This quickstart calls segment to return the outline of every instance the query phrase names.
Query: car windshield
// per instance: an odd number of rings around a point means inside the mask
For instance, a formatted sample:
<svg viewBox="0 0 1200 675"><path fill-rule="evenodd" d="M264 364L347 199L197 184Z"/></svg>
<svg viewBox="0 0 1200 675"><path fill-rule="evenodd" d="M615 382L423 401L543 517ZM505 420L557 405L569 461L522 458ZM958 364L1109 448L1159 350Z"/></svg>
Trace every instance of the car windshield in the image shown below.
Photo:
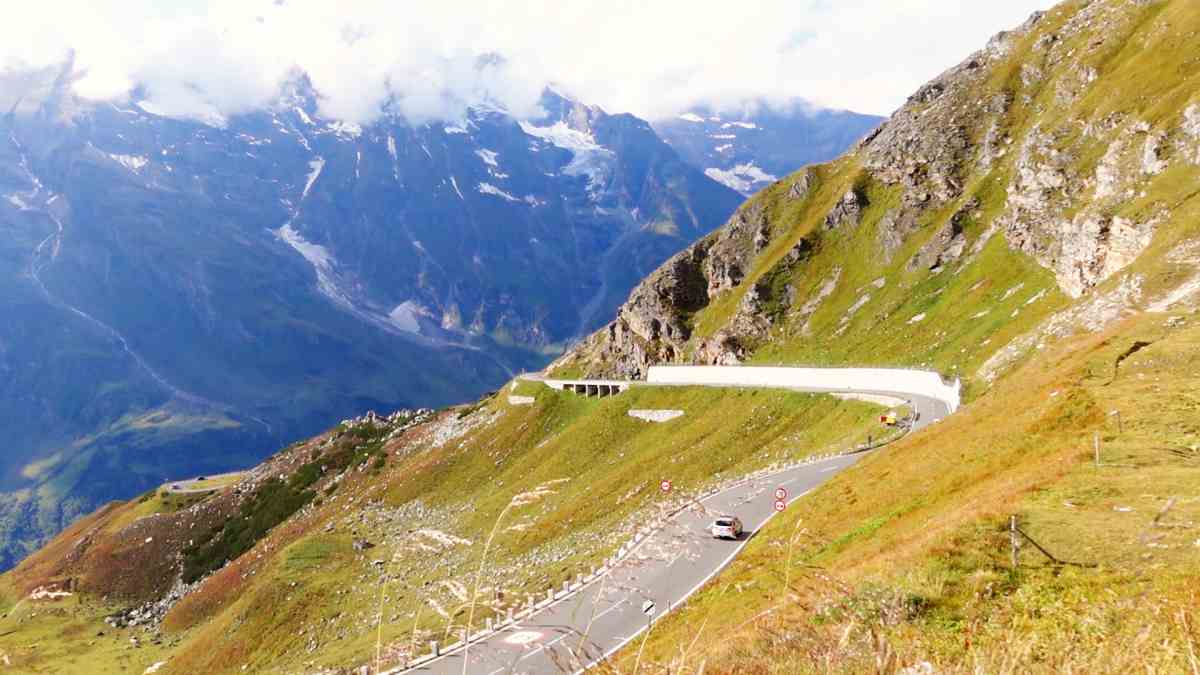
<svg viewBox="0 0 1200 675"><path fill-rule="evenodd" d="M729 519L718 519L715 524L718 526L728 527L733 525L733 521Z"/></svg>

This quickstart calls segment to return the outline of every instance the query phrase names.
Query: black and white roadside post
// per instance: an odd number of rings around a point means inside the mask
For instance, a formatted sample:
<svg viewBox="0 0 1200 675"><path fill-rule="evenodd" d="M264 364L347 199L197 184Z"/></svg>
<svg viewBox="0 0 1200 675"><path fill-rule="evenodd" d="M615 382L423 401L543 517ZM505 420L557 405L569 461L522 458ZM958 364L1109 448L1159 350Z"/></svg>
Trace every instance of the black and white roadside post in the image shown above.
<svg viewBox="0 0 1200 675"><path fill-rule="evenodd" d="M1010 539L1011 551L1012 567L1015 571L1018 568L1020 543L1017 522L1017 517L1015 514L1010 517Z"/></svg>
<svg viewBox="0 0 1200 675"><path fill-rule="evenodd" d="M656 603L652 600L646 600L643 604L642 611L647 617L647 630L650 630L656 610Z"/></svg>

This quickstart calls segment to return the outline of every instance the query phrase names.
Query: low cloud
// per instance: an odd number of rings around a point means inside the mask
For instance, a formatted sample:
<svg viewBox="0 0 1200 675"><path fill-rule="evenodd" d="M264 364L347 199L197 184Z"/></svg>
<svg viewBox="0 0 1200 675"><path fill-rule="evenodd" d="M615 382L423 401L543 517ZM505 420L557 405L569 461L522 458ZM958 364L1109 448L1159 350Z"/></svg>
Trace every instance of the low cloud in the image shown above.
<svg viewBox="0 0 1200 675"><path fill-rule="evenodd" d="M90 3L47 0L7 11L0 33L0 105L44 92L46 76L72 52L80 78L72 85L81 97L122 100L135 88L156 110L187 117L227 116L264 106L277 98L281 85L303 71L319 92L322 115L362 124L390 111L415 122L461 118L467 105L490 100L520 116L536 116L539 93L548 82L605 109L657 118L700 104L729 110L757 98L780 106L801 98L815 105L887 114L920 84L968 55L996 31L1012 27L1049 0L1012 0L1002 3L932 0L763 0L738 6L715 0L665 1L593 0L480 2L476 5L430 1L344 0L338 3L273 0L189 0L174 4L131 0Z"/></svg>

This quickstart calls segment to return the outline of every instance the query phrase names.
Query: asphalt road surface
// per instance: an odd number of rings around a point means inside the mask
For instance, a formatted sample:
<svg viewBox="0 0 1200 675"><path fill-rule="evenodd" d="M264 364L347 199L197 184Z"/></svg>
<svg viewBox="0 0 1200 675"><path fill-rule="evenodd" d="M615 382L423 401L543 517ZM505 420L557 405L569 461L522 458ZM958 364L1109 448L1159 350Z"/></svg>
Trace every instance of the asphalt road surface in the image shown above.
<svg viewBox="0 0 1200 675"><path fill-rule="evenodd" d="M484 639L407 671L417 673L470 673L476 675L499 675L503 673L575 673L597 663L640 635L648 627L647 602L653 602L655 618L673 610L726 566L775 513L776 489L785 488L790 503L857 462L861 455L848 455L808 464L735 486L675 515L665 526L644 539L636 549L606 575L534 615ZM733 514L741 519L747 533L738 541L712 539L707 528L718 514ZM949 414L945 404L935 399L905 395L918 415L915 431ZM860 392L892 395L896 392Z"/></svg>
<svg viewBox="0 0 1200 675"><path fill-rule="evenodd" d="M639 547L607 575L545 610L505 630L470 645L466 672L485 675L505 673L573 673L618 649L647 627L648 618L643 612L646 601L654 602L656 617L674 608L726 566L775 512L775 489L783 487L793 501L856 462L859 454L832 458L743 484L704 500L700 506L681 511L664 527L643 540ZM706 529L718 514L733 514L742 519L746 532L740 541L714 540ZM411 672L463 673L464 649L460 649Z"/></svg>
<svg viewBox="0 0 1200 675"><path fill-rule="evenodd" d="M175 481L165 484L160 488L165 492L173 494L185 494L211 492L227 486L235 482L247 473L243 471L206 476L204 480L197 478Z"/></svg>

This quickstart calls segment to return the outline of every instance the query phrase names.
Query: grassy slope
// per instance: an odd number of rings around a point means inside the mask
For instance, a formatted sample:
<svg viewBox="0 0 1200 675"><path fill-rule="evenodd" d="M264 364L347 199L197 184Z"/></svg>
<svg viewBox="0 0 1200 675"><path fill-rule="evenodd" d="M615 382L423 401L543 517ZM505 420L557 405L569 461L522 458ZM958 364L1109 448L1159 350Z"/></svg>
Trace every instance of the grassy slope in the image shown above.
<svg viewBox="0 0 1200 675"><path fill-rule="evenodd" d="M838 265L844 280L813 317L812 339L804 339L796 322L786 318L750 359L756 362L871 362L925 364L965 375L971 404L961 414L862 463L773 524L729 572L712 583L686 611L657 627L644 656L660 668L777 672L892 669L929 660L940 670L1053 671L1195 670L1200 662L1200 599L1194 591L1198 550L1200 413L1200 330L1193 315L1179 315L1185 328L1167 329L1162 314L1140 314L1097 335L1038 343L1021 366L990 389L976 375L995 350L1070 304L1047 271L995 238L973 259L939 274L905 271L902 264L929 234L914 236L887 266L873 247L873 228L894 197L863 179L849 159L821 168L824 182L803 205L782 198L787 182L759 194L777 223L790 224L789 234L757 260L749 280L765 279L784 250L817 229L820 218L852 183L862 187L872 203L858 231L823 238L811 263L796 270L792 283L807 296ZM1200 61L1186 43L1200 26L1200 6L1184 1L1139 6L1088 61L1100 72L1100 82L1073 108L1056 107L1053 85L1017 102L1006 121L1011 134L1081 125L1079 120L1121 112L1177 139L1180 114L1195 97ZM1181 160L1129 200L1112 206L1111 214L1138 219L1163 214L1150 247L1125 272L1101 285L1092 297L1103 295L1125 280L1138 278L1148 299L1196 274L1194 265L1168 262L1165 254L1200 235L1197 167ZM1000 211L1013 168L1010 159L968 182L963 196L979 198L979 213L966 228L970 243ZM1059 30L1080 3L1065 3L1045 18L1039 32L1022 41L988 85L994 91L1019 87L1021 64L1038 62L1031 49L1037 36ZM1063 560L1095 563L1097 567L1054 566L1026 544L1019 573L1010 570L1007 527L1008 515L1017 513L1024 528ZM745 282L693 319L700 338L725 326L750 284ZM1077 135L1056 137L1081 175L1091 175L1106 146L1091 147ZM873 294L840 338L832 339L848 309L865 291ZM1141 340L1153 344L1128 358L1113 381L1116 357ZM1106 466L1091 465L1093 433L1101 434ZM954 210L925 214L927 224L940 225ZM637 656L631 648L617 663L631 668ZM887 281L881 292L867 287L877 275ZM1093 35L1074 36L1080 52ZM1108 413L1122 410L1123 431ZM782 587L790 563L792 589Z"/></svg>
<svg viewBox="0 0 1200 675"><path fill-rule="evenodd" d="M1200 324L1193 318L1186 328L1164 329L1162 316L1142 315L1101 334L1068 340L1043 354L958 415L857 465L772 523L728 571L703 590L685 611L656 627L643 656L658 667L763 672L862 670L931 661L939 670L1120 672L1140 668L1179 673L1195 667L1200 641L1200 599L1195 590L1200 513ZM1096 564L1094 568L1054 565L1030 546L1023 547L1019 571L1011 569L1007 528L1010 514L1017 515L1022 528L1061 560ZM1137 340L1152 343L1124 361L1116 374L1113 363ZM1102 467L1093 466L1092 441L1097 432L1102 440ZM1122 410L1121 430L1109 411ZM635 658L631 652L620 661L628 667ZM792 585L783 588L789 565Z"/></svg>
<svg viewBox="0 0 1200 675"><path fill-rule="evenodd" d="M504 608L494 601L498 589L509 605L523 603L526 593L541 593L610 554L648 512L666 501L657 487L662 477L673 480L676 497L775 462L848 446L874 430L877 407L819 396L767 390L729 391L682 388L637 388L621 396L602 400L586 399L525 382L514 392L537 396L533 406L510 406L502 396L446 414L444 419L388 443L387 466L349 471L334 490L319 482L319 502L297 514L174 608L165 624L170 664L164 672L236 671L245 663L256 669L289 672L299 668L358 664L375 653L381 580L386 578L382 645L391 655L407 648L419 623L418 637L443 636L466 622L463 598L469 596L487 536L514 494L532 495L530 504L507 511L490 554L474 625ZM73 639L52 646L30 646L33 628L22 622L28 606L0 623L0 648L23 667L72 670L65 651L100 660L110 657ZM160 494L115 508L99 522L113 530L164 507ZM630 408L665 408L686 410L686 417L658 426L627 417ZM101 629L99 608L64 608L56 621ZM27 592L42 556L37 556L7 577L13 598ZM279 461L306 462L323 437L280 453ZM478 426L438 446L432 429L449 424ZM58 560L81 532L73 530L45 554ZM436 530L461 542L443 544L414 530ZM351 543L363 537L377 546L356 553ZM434 602L419 605L417 587Z"/></svg>

